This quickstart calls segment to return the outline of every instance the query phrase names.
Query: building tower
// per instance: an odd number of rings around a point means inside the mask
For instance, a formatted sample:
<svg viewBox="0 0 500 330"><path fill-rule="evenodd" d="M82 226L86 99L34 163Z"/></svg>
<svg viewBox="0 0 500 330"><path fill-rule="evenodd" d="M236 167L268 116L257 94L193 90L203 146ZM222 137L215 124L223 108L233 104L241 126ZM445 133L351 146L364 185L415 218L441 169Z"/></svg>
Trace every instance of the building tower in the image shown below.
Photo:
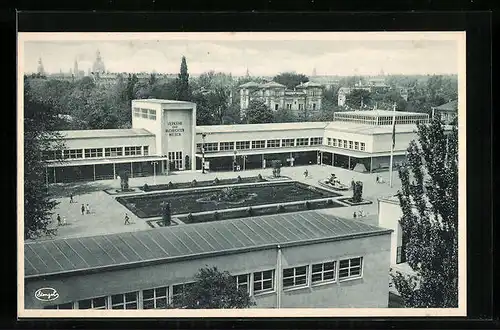
<svg viewBox="0 0 500 330"><path fill-rule="evenodd" d="M93 65L93 72L96 73L105 73L105 66L100 54L100 52L101 51L97 50L96 57L96 59Z"/></svg>
<svg viewBox="0 0 500 330"><path fill-rule="evenodd" d="M247 66L246 73L246 75L244 76L249 77L250 76L249 71Z"/></svg>
<svg viewBox="0 0 500 330"><path fill-rule="evenodd" d="M75 76L76 78L79 74L79 71L78 64L77 60L75 58L74 64L73 73Z"/></svg>
<svg viewBox="0 0 500 330"><path fill-rule="evenodd" d="M317 75L316 68L313 68L312 75L314 77Z"/></svg>
<svg viewBox="0 0 500 330"><path fill-rule="evenodd" d="M42 60L43 59L39 58L37 72L39 74L44 75L45 73L43 65Z"/></svg>

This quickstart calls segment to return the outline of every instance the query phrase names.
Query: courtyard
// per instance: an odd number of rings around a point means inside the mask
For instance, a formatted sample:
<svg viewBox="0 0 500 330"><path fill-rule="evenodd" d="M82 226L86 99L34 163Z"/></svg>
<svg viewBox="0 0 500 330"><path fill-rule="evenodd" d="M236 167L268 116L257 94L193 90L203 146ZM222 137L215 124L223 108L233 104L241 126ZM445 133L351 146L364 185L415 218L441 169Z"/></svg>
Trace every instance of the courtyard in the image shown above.
<svg viewBox="0 0 500 330"><path fill-rule="evenodd" d="M151 229L150 225L146 220L140 218L115 199L118 196L112 196L103 190L119 189L120 185L119 180L102 180L82 183L58 184L49 186L49 191L60 204L54 210L52 227L58 227L57 238L81 237ZM363 211L366 216L356 219L366 223L376 225L378 221L377 198L393 195L397 192L401 184L397 173L393 172L393 187L389 187L389 171L375 174L360 173L341 168L324 165L312 165L308 166L284 167L281 171L281 175L317 188L323 190L318 181L329 177L333 172L342 183L349 184L353 180L363 182L363 199L373 202L368 205L327 208L317 211L346 218L353 218L353 212ZM220 179L234 179L238 176L244 177L254 177L260 174L264 177L270 176L272 172L271 168L265 169L230 172L204 173L192 171L174 172L167 176L159 175L155 177L131 178L129 182L130 187L137 189L145 184L149 185L174 183ZM82 214L81 205L89 204L90 214ZM57 213L62 217L67 225L57 226ZM351 197L353 191L340 192L341 196ZM125 213L130 219L130 224L124 225ZM384 182L376 183L377 174ZM70 194L73 194L74 203L70 203ZM309 174L306 178L303 173L307 169ZM138 192L139 196L146 193ZM50 237L43 237L42 239L50 239ZM303 200L311 197L299 198ZM178 200L182 203L182 197ZM270 205L275 201L269 201Z"/></svg>

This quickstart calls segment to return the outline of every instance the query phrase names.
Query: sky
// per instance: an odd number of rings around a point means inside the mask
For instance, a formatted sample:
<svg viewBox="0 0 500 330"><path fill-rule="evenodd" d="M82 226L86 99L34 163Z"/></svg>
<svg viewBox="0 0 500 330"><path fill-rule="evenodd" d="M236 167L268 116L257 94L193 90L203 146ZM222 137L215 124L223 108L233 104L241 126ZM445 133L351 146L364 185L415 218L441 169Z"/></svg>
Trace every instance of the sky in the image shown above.
<svg viewBox="0 0 500 330"><path fill-rule="evenodd" d="M315 68L317 75L376 75L382 71L386 74L458 74L458 46L456 39L439 40L419 37L406 37L378 40L367 34L365 37L358 35L355 39L289 40L288 36L293 33L285 33L286 37L260 38L245 40L238 39L238 34L227 38L176 38L171 40L146 38L142 40L122 38L118 40L107 40L103 38L89 38L87 33L85 40L68 37L62 40L40 37L23 41L22 63L25 72L36 72L39 58L41 57L46 73L69 72L77 59L79 68L87 72L96 57L96 51L99 50L107 70L111 72L142 72L179 73L181 56L186 56L189 72L194 75L209 71L224 72L243 76L248 68L250 75L272 76L282 72L293 71L310 75Z"/></svg>

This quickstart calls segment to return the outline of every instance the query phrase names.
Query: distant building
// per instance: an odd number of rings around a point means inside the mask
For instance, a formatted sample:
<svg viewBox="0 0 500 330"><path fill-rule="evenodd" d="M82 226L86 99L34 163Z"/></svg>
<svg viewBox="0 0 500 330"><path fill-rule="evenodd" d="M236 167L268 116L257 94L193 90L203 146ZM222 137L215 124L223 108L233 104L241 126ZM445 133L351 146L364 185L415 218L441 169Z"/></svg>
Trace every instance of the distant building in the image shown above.
<svg viewBox="0 0 500 330"><path fill-rule="evenodd" d="M42 60L40 57L38 63L37 72L38 74L43 75L45 74L44 66L43 65Z"/></svg>
<svg viewBox="0 0 500 330"><path fill-rule="evenodd" d="M106 72L104 63L101 57L99 49L98 51L97 49L96 58L93 64L93 72L97 74L101 74Z"/></svg>
<svg viewBox="0 0 500 330"><path fill-rule="evenodd" d="M450 124L457 118L458 114L458 100L452 100L449 102L441 105L437 107L432 107L432 116L439 115L441 116L441 118L445 124Z"/></svg>
<svg viewBox="0 0 500 330"><path fill-rule="evenodd" d="M312 82L302 83L292 90L288 90L284 85L272 81L264 83L249 82L240 86L240 113L243 118L251 100L261 100L273 111L284 109L290 110L296 114L311 114L321 110L322 90L322 85Z"/></svg>

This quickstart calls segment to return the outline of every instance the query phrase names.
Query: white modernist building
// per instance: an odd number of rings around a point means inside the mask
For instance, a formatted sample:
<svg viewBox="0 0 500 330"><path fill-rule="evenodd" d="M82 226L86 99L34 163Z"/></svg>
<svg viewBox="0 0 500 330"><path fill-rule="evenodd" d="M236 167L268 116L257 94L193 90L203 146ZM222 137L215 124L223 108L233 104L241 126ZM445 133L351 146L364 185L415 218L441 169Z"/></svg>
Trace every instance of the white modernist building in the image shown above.
<svg viewBox="0 0 500 330"><path fill-rule="evenodd" d="M152 99L132 101L132 129L122 129L61 131L64 141L64 150L54 150L46 153L47 165L47 183L67 181L112 179L125 170L132 177L160 174L167 174L171 171L201 170L202 162L209 171L228 171L263 168L269 167L271 161L278 160L285 166L320 164L342 167L358 171L374 171L388 169L392 142L392 111L376 110L335 113L333 122L313 122L231 125L196 126L196 104L188 102ZM410 141L416 138L416 122L429 122L428 114L396 112L394 160L395 165L404 160L406 150Z"/></svg>

